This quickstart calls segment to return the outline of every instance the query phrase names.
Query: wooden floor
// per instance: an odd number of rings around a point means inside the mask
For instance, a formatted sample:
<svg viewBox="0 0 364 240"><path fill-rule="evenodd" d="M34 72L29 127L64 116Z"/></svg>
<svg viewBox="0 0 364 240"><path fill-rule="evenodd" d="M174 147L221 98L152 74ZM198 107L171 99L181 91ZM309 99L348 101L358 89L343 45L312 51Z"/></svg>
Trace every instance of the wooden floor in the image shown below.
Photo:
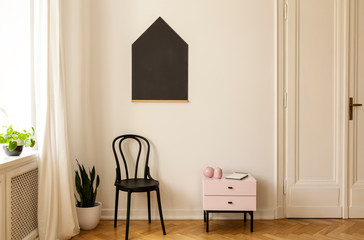
<svg viewBox="0 0 364 240"><path fill-rule="evenodd" d="M130 226L129 239L143 239L147 240L160 239L173 239L180 240L203 239L221 240L228 239L248 239L267 240L271 239L276 240L299 240L310 239L335 240L342 239L364 240L364 219L352 219L348 220L338 219L283 219L279 220L254 220L254 232L250 233L250 224L249 220L245 223L238 220L210 220L210 232L205 232L205 223L201 220L166 220L165 224L167 235L163 236L160 223L157 219L150 224L145 221L135 220L131 221ZM111 240L116 239L120 240L125 238L125 221L118 221L118 226L115 230L113 226L113 221L101 221L99 225L96 229L89 231L81 231L80 235L76 236L71 240Z"/></svg>

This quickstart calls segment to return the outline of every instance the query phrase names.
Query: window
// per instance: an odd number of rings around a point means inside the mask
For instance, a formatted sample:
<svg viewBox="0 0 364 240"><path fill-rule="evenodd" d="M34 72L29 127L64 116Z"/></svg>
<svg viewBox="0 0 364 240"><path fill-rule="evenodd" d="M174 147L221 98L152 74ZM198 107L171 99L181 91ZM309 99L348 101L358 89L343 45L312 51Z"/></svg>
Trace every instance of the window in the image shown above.
<svg viewBox="0 0 364 240"><path fill-rule="evenodd" d="M29 130L31 126L31 28L30 13L31 5L31 1L27 0L4 0L0 2L0 31L1 35L0 40L0 126L12 124L16 128Z"/></svg>

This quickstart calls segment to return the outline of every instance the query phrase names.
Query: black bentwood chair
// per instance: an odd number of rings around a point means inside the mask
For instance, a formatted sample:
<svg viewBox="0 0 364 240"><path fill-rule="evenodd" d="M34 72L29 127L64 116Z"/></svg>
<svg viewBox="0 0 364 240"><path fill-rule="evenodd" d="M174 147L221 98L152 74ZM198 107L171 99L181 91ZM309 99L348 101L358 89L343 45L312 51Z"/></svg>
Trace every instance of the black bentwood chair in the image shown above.
<svg viewBox="0 0 364 240"><path fill-rule="evenodd" d="M159 186L159 182L151 177L149 167L148 165L150 149L150 145L147 139L141 136L129 134L125 135L122 135L114 139L112 146L117 168L116 169L116 179L114 184L116 188L115 203L115 207L114 228L118 227L117 226L117 217L118 209L119 191L123 191L127 192L127 211L126 228L125 239L127 240L128 238L130 216L130 212L131 194L134 192L147 192L148 218L148 222L151 223L150 198L150 191L156 191L161 224L162 226L163 234L166 235L163 218L162 211L160 196ZM131 139L135 140L138 144L139 148L135 165L135 171L134 178L129 178L127 163L123 152L122 145L123 141L127 139ZM144 169L144 178L138 178L137 176L139 161L142 149L143 140L146 145L146 157ZM119 152L122 157L124 165L126 175L126 179L121 180L121 173L119 161L117 152Z"/></svg>

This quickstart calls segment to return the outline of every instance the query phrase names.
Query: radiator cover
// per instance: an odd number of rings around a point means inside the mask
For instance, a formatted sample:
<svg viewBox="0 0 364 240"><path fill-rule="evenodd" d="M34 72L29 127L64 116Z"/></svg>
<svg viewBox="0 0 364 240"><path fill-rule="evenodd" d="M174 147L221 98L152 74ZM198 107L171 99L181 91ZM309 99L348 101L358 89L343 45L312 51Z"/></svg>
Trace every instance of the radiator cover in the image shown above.
<svg viewBox="0 0 364 240"><path fill-rule="evenodd" d="M15 240L26 239L35 239L37 235L37 231L38 221L37 217L38 205L38 168L32 164L18 170L17 170L7 176L7 187L8 191L7 208L8 208L7 225L8 232L7 239Z"/></svg>

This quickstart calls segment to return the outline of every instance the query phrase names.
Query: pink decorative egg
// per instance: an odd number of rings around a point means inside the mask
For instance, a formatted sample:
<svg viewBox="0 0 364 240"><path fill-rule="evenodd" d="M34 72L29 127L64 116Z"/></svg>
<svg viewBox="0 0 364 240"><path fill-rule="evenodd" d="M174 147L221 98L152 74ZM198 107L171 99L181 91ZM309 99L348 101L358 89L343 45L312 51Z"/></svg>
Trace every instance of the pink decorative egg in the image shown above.
<svg viewBox="0 0 364 240"><path fill-rule="evenodd" d="M211 167L206 167L203 172L204 176L209 178L213 177L214 173L214 169Z"/></svg>
<svg viewBox="0 0 364 240"><path fill-rule="evenodd" d="M222 177L222 169L218 167L216 168L215 168L213 177L217 179L221 179Z"/></svg>

